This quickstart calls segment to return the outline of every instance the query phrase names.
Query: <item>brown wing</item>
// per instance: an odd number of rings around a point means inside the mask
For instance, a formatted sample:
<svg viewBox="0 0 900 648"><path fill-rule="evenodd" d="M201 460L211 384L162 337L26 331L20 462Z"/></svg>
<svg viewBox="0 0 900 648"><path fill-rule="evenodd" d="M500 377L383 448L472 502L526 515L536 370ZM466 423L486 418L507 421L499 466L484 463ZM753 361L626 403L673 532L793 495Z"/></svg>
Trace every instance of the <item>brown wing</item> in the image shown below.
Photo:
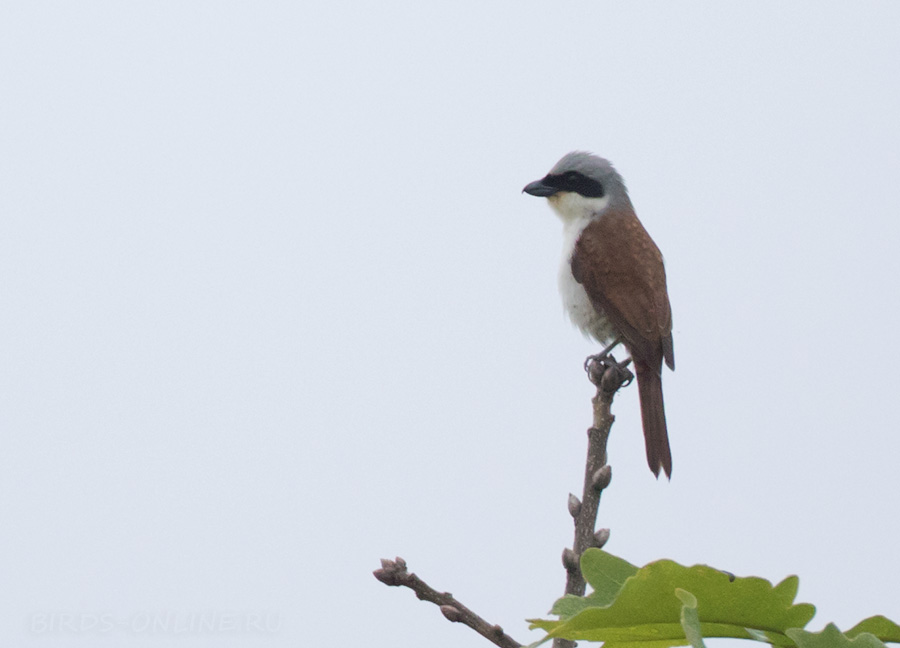
<svg viewBox="0 0 900 648"><path fill-rule="evenodd" d="M671 332L671 311L667 293L665 272L661 253L631 209L620 208L610 210L585 228L576 244L572 260L572 272L576 280L583 285L594 306L603 311L620 333L633 356L658 367L664 357L670 367L675 368Z"/></svg>

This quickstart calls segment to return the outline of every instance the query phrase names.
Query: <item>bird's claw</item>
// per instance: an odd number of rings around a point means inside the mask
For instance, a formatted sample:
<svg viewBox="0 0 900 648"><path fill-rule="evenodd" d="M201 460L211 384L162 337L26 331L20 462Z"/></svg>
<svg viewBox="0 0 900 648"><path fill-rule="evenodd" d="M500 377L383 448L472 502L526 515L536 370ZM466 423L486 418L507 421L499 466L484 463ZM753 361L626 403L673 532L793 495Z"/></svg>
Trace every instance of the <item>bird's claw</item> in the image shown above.
<svg viewBox="0 0 900 648"><path fill-rule="evenodd" d="M633 361L630 357L620 362L616 361L615 357L607 350L598 354L587 357L584 363L584 368L591 382L599 386L608 370L612 370L616 374L614 382L618 384L617 388L626 387L634 380L634 373L627 367Z"/></svg>

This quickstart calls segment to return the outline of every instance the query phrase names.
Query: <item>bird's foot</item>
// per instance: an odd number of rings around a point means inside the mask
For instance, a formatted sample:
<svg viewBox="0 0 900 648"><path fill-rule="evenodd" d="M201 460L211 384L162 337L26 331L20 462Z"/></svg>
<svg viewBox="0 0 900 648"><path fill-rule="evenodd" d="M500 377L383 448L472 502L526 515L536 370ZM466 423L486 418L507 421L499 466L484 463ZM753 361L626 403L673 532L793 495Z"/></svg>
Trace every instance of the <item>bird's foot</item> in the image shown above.
<svg viewBox="0 0 900 648"><path fill-rule="evenodd" d="M590 365L598 362L602 362L606 357L611 357L611 352L621 341L621 339L617 337L599 353L594 355L588 356L584 362L584 369L590 376Z"/></svg>
<svg viewBox="0 0 900 648"><path fill-rule="evenodd" d="M609 353L609 348L598 354L590 356L585 360L584 367L590 381L595 385L609 392L613 392L630 384L634 378L634 374L628 367L633 359L628 358L619 363L611 353Z"/></svg>

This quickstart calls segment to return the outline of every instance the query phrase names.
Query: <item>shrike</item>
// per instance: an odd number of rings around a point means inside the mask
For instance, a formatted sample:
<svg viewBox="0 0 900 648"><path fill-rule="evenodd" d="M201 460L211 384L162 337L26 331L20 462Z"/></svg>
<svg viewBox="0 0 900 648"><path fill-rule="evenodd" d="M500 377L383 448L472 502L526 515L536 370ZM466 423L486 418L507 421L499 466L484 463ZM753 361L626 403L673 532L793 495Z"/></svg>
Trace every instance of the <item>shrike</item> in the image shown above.
<svg viewBox="0 0 900 648"><path fill-rule="evenodd" d="M661 375L663 361L674 371L671 307L669 303L662 255L637 217L622 178L608 160L577 150L564 156L543 179L528 184L523 191L535 196L545 197L563 222L564 245L559 277L559 285L566 311L573 322L582 332L603 344L620 341L630 353L636 372L648 464L657 478L661 469L671 478L672 465L664 408Z"/></svg>

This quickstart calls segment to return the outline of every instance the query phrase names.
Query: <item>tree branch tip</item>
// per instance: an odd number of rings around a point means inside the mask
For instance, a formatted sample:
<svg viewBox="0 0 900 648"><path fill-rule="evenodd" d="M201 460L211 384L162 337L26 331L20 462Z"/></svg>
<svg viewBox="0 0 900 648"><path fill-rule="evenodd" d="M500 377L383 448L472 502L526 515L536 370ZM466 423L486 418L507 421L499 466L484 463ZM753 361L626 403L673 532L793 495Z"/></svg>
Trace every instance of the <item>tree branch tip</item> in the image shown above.
<svg viewBox="0 0 900 648"><path fill-rule="evenodd" d="M379 581L389 586L400 586L402 583L402 577L396 573L388 570L380 569L374 571L373 574Z"/></svg>
<svg viewBox="0 0 900 648"><path fill-rule="evenodd" d="M395 560L385 559L381 559L381 568L373 571L374 577L386 585L393 586L399 586L403 584L403 580L408 576L406 561L398 556Z"/></svg>
<svg viewBox="0 0 900 648"><path fill-rule="evenodd" d="M383 570L379 569L373 571L373 575L376 579L385 584L389 586L395 586L400 585L394 578Z"/></svg>
<svg viewBox="0 0 900 648"><path fill-rule="evenodd" d="M579 498L573 494L571 492L568 497L567 505L568 511L572 518L577 518L581 510L582 504Z"/></svg>
<svg viewBox="0 0 900 648"><path fill-rule="evenodd" d="M634 379L634 375L626 366L630 362L630 358L628 361L614 364L605 368L598 386L601 391L608 397L613 395L623 386L628 384Z"/></svg>
<svg viewBox="0 0 900 648"><path fill-rule="evenodd" d="M600 362L589 362L586 368L587 370L588 378L590 382L599 388L601 384L606 368L604 364Z"/></svg>
<svg viewBox="0 0 900 648"><path fill-rule="evenodd" d="M611 468L609 464L605 464L594 472L592 476L592 486L596 491L601 491L608 487L611 481Z"/></svg>

